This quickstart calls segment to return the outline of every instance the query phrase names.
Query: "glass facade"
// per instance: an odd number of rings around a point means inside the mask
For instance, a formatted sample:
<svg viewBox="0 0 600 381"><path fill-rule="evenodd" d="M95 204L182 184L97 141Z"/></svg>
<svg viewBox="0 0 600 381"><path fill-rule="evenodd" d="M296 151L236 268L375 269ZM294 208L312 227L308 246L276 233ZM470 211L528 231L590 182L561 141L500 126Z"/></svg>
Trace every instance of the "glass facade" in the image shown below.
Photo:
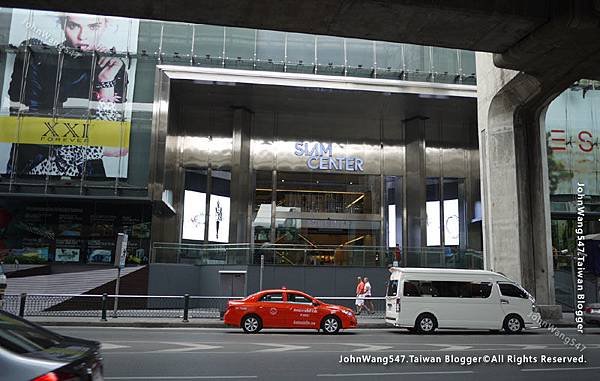
<svg viewBox="0 0 600 381"><path fill-rule="evenodd" d="M8 255L14 250L47 250L46 260L55 261L79 251L78 263L93 262L87 254L94 244L110 246L112 241L96 242L92 232L97 220L89 216L91 205L97 202L142 202L143 216L113 213L115 225L134 217L137 225L149 222L152 208L148 191L152 164L150 159L153 134L153 108L156 66L161 64L423 82L475 85L475 63L474 52L335 37L218 26L4 8L0 10L0 194L20 202L2 204L2 212L15 218L11 223L21 226L21 216L31 216L27 203L36 204L43 197L58 197L51 202L44 198L44 208L56 208L67 199L83 203L75 214L56 210L43 221L23 219L23 225L38 224L52 226L53 240L14 239L14 227L1 227L10 235L3 238ZM402 144L402 136L392 129L384 129L380 138L389 143L380 148L378 139L371 142L356 141L361 132L331 142L343 146L344 154L382 155L385 159L368 160L367 166L378 165L385 170L367 169L365 175L300 176L294 168L279 168L274 178L271 166L261 166L259 156L252 175L258 185L252 191L257 213L269 203L273 218L255 225L255 230L246 236L248 241L298 243L321 228L306 214L333 213L351 217L331 220L330 232L338 229L336 246L360 237L363 245L384 246L403 239L403 174L393 168L398 165L397 150ZM233 170L225 164L231 154L232 118L230 112L212 108L203 115L208 122L203 125L202 135L184 143L212 160L210 168L186 165L186 189L205 203L204 213L196 219L205 239L215 242L223 242L224 208L228 208L229 185ZM257 127L267 132L261 139L268 145L280 147L277 139L291 141L285 129L268 132L268 124L285 126L298 118L292 113L256 113ZM329 128L343 129L345 121L339 114L320 119L306 118L305 125L314 128L305 135L317 142L326 138L316 126L329 123ZM77 241L60 241L62 220L82 226ZM358 161L334 162L316 162L310 165L357 168L363 165ZM136 256L146 261L149 242L140 241ZM299 216L281 217L281 207L303 210ZM209 224L213 213L221 225L218 229ZM296 235L289 234L290 226L302 226ZM253 142L252 148L259 150L261 142ZM375 129L379 119L368 121Z"/></svg>
<svg viewBox="0 0 600 381"><path fill-rule="evenodd" d="M548 108L545 121L547 145L551 210L552 246L555 277L555 287L557 303L562 305L565 310L572 311L574 304L574 273L576 269L573 258L577 253L578 220L577 197L578 187L582 188L585 195L584 199L585 213L582 223L585 240L585 250L588 255L586 261L584 286L590 302L597 302L600 271L600 247L596 236L600 231L600 190L599 185L600 165L598 145L598 136L600 136L600 82L581 80L574 84L555 99Z"/></svg>
<svg viewBox="0 0 600 381"><path fill-rule="evenodd" d="M481 228L474 211L480 199L477 143L473 99L464 98L444 99L421 98L416 95L338 90L333 89L220 82L218 87L203 81L176 81L170 89L180 95L170 106L174 114L169 116L184 128L179 161L185 172L185 187L180 201L183 206L173 205L176 211L183 210L183 219L170 219L164 224L183 226L180 232L167 238L165 242L183 241L181 247L163 247L157 251L157 262L179 261L204 264L247 263L259 264L261 254L267 264L299 265L378 266L391 264L397 251L404 266L481 268ZM404 115L414 109L427 110L428 117L407 120ZM421 231L421 215L426 209L428 226ZM411 155L406 151L407 140L416 143ZM411 104L406 111L394 105ZM408 241L411 236L420 236L422 240ZM154 226L160 230L162 221Z"/></svg>
<svg viewBox="0 0 600 381"><path fill-rule="evenodd" d="M464 51L325 36L170 22L90 16L0 8L0 55L0 78L4 84L0 114L4 131L0 149L1 192L145 197L148 177L148 154L151 135L151 106L154 88L154 71L157 64L188 65L253 70L277 71L450 83L475 84L474 53ZM55 139L38 139L48 132L44 124L49 120L59 125L49 132ZM106 77L106 62L116 65L111 76ZM114 87L97 88L102 81L105 86L115 80ZM71 131L64 123L78 124ZM66 148L67 144L76 144L76 148ZM85 136L86 125L90 136Z"/></svg>

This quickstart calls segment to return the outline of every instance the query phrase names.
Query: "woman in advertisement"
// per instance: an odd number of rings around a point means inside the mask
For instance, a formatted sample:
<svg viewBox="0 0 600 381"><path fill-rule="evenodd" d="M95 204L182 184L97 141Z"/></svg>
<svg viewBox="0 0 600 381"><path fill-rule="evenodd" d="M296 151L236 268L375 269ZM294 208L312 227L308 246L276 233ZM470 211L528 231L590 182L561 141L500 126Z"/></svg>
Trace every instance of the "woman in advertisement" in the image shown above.
<svg viewBox="0 0 600 381"><path fill-rule="evenodd" d="M14 63L8 94L11 101L27 105L29 116L56 116L57 112L64 116L72 116L81 119L88 118L97 120L120 121L124 116L117 105L125 101L125 94L128 82L126 66L122 59L113 54L117 51L113 46L115 35L108 33L112 18L74 14L61 14L54 17L60 26L65 40L57 45L49 45L55 41L31 20L17 27L30 29L30 38L22 42ZM126 156L127 148L115 148L81 145L57 145L13 144L6 172L24 175L37 175L115 177L106 173L102 158ZM69 98L78 98L96 102L95 109L88 114L87 108L79 107L79 115L66 115L63 105ZM49 130L45 134L63 135L53 130ZM76 131L66 131L74 136Z"/></svg>

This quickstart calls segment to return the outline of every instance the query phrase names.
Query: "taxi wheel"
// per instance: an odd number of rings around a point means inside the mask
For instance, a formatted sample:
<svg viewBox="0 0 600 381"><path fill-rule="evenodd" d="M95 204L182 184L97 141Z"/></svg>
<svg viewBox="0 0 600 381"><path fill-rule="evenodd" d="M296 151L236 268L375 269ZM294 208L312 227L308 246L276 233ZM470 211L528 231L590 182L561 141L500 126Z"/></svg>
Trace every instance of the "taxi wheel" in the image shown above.
<svg viewBox="0 0 600 381"><path fill-rule="evenodd" d="M327 316L322 320L321 327L324 333L329 334L334 334L338 333L341 327L341 323L339 319L335 316L331 315Z"/></svg>
<svg viewBox="0 0 600 381"><path fill-rule="evenodd" d="M242 328L245 333L258 333L262 328L262 322L260 318L258 316L254 315L246 315L242 320Z"/></svg>

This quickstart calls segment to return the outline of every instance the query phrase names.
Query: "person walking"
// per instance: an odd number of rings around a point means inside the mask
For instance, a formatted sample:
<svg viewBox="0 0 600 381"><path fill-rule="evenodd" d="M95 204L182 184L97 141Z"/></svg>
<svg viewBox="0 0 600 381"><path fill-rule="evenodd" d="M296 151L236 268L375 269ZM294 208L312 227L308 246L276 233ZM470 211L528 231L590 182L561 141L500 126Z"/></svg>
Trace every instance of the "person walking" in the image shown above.
<svg viewBox="0 0 600 381"><path fill-rule="evenodd" d="M368 277L364 277L363 282L364 286L363 295L363 306L370 314L374 314L374 307L373 303L369 298L371 297L372 293L372 288L370 283Z"/></svg>
<svg viewBox="0 0 600 381"><path fill-rule="evenodd" d="M356 278L358 282L356 288L356 302L355 300L356 308L356 314L359 315L364 307L364 284L362 279L360 276Z"/></svg>

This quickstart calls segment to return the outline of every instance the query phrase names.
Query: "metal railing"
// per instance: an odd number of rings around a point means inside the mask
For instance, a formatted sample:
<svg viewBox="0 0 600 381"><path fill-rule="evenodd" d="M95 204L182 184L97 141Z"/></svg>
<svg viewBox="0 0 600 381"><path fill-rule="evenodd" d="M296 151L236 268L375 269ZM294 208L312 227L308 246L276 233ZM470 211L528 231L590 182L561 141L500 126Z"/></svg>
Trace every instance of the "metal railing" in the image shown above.
<svg viewBox="0 0 600 381"><path fill-rule="evenodd" d="M213 296L195 296L187 294L178 296L128 295L111 295L107 294L97 295L62 294L28 294L24 293L19 295L5 295L2 309L6 311L22 317L54 317L77 318L96 318L105 321L112 317L180 319L184 322L194 319L221 319L227 308L228 301L243 298L241 297ZM385 297L371 297L364 299L368 309L363 310L361 315L370 318L383 318L385 314ZM355 297L318 297L317 299L325 303L345 306L355 310ZM118 298L117 309L115 309L115 302Z"/></svg>
<svg viewBox="0 0 600 381"><path fill-rule="evenodd" d="M163 263L189 263L201 265L259 265L263 256L265 265L312 266L349 266L372 267L385 267L392 264L397 258L395 248L376 246L346 246L324 245L279 244L189 244L154 242L152 248L152 255L156 262ZM483 269L483 252L466 249L430 247L419 247L417 248L404 248L399 259L399 265L406 267L432 267L478 269Z"/></svg>

